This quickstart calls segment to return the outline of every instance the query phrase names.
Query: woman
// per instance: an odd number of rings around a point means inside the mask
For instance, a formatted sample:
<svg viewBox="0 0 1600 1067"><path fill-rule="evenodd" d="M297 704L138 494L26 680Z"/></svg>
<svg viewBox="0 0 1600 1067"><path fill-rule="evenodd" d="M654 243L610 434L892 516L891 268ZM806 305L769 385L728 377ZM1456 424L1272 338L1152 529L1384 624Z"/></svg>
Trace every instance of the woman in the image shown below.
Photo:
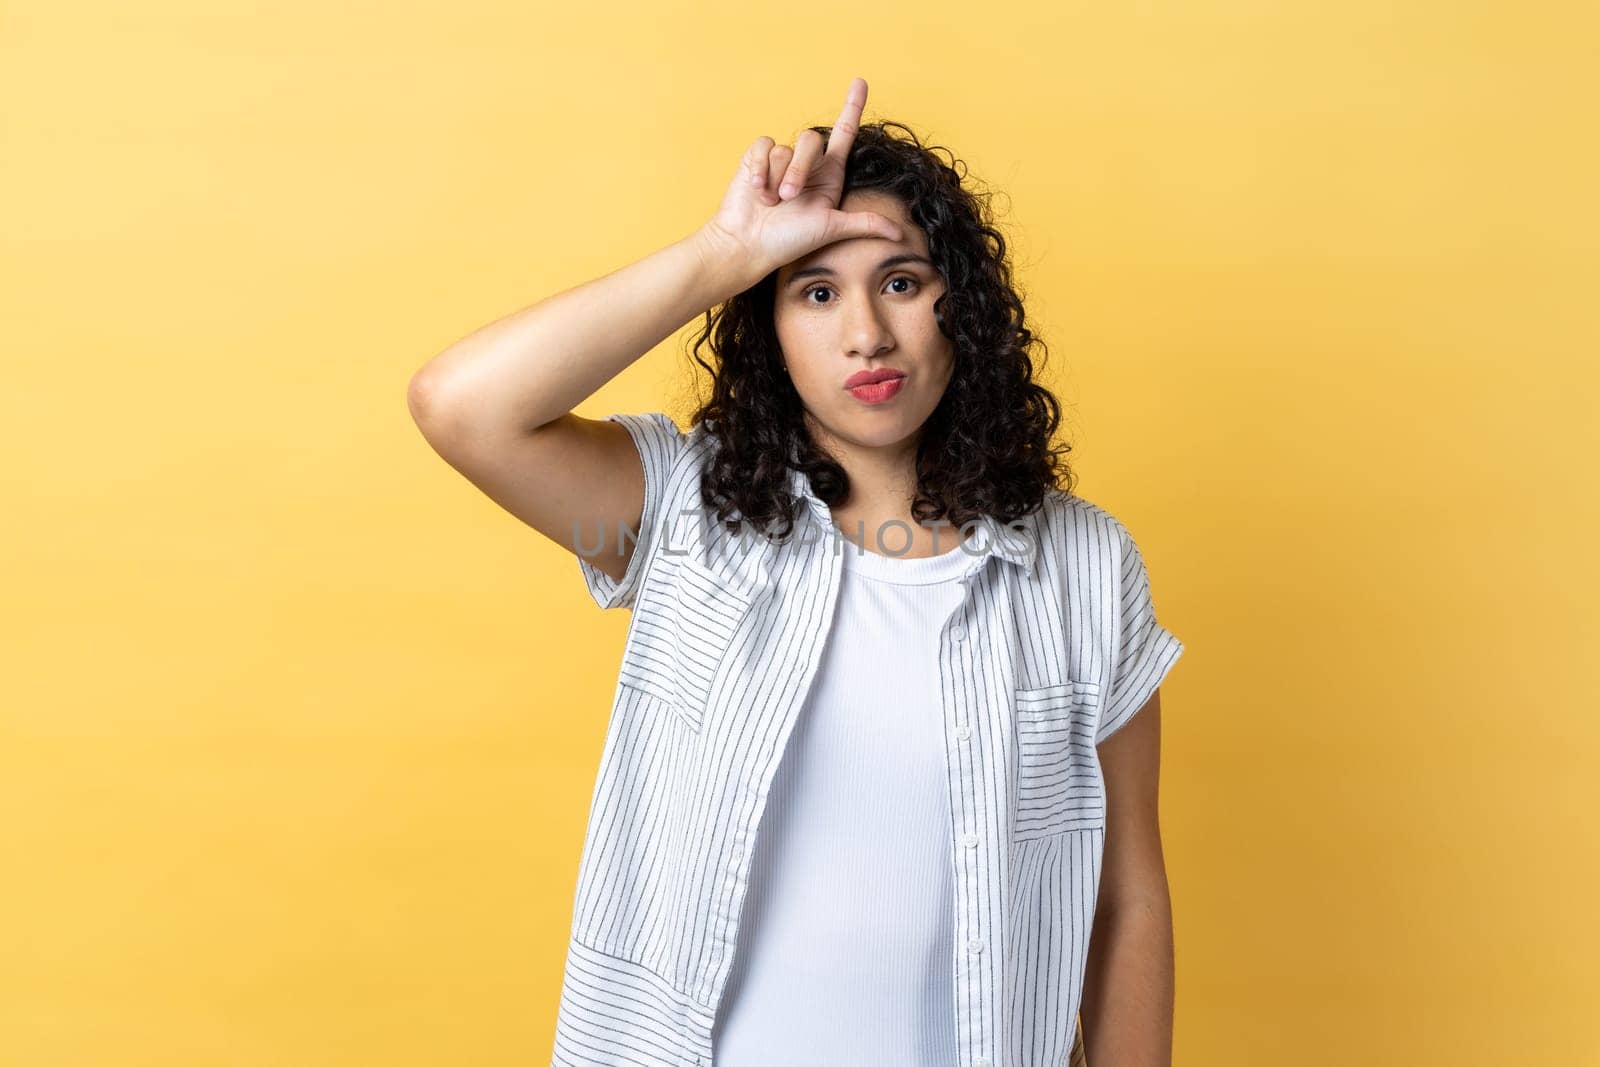
<svg viewBox="0 0 1600 1067"><path fill-rule="evenodd" d="M1156 815L1160 683L1184 646L1154 619L1147 573L1132 537L1112 515L1071 493L1055 397L1033 382L1032 345L999 236L957 171L897 124L859 125L868 87L856 78L836 125L802 130L791 147L761 137L748 149L716 215L691 235L637 262L482 328L435 358L412 379L410 409L433 448L492 498L571 552L596 603L633 611L583 848L552 1061L557 1064L958 1065L1171 1062L1172 926ZM584 420L571 409L687 321L705 314L695 358L711 374L712 392L684 434L661 412Z"/></svg>

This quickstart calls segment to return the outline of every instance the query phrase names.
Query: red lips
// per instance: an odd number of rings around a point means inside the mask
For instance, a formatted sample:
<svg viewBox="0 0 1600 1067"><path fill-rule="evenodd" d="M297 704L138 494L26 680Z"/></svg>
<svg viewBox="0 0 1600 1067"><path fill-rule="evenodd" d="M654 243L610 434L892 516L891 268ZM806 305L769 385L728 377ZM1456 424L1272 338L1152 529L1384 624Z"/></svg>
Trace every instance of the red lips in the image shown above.
<svg viewBox="0 0 1600 1067"><path fill-rule="evenodd" d="M873 370L864 370L850 376L844 384L845 389L851 389L861 386L904 377L904 372L888 368L880 368Z"/></svg>

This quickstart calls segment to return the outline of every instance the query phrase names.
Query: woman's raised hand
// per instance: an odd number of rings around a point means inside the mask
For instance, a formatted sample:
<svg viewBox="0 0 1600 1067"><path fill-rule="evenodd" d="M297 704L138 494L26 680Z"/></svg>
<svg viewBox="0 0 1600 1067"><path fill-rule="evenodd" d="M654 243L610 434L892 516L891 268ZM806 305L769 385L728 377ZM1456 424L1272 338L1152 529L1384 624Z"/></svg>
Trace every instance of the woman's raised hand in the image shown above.
<svg viewBox="0 0 1600 1067"><path fill-rule="evenodd" d="M859 125L867 95L866 81L858 77L851 82L843 109L824 145L824 136L809 127L798 134L794 146L776 145L771 137L760 137L749 147L716 215L702 228L709 238L732 255L741 257L760 277L819 248L843 239L862 237L903 238L899 224L874 212L846 212L839 210L844 182L845 162Z"/></svg>

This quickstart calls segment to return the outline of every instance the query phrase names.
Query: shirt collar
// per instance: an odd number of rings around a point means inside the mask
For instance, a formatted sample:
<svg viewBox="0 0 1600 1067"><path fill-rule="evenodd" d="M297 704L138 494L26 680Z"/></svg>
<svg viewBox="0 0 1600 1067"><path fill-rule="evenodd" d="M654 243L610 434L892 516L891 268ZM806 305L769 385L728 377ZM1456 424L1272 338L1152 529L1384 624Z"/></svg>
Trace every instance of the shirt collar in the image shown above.
<svg viewBox="0 0 1600 1067"><path fill-rule="evenodd" d="M1033 574L1039 545L1038 512L1031 512L1004 525L986 513L978 518L979 527L972 534L978 549L966 549L974 553L974 571L991 555L1017 566L1029 575ZM823 529L837 534L831 510L812 490L808 477L800 471L790 467L790 489L792 494L804 504L810 515Z"/></svg>

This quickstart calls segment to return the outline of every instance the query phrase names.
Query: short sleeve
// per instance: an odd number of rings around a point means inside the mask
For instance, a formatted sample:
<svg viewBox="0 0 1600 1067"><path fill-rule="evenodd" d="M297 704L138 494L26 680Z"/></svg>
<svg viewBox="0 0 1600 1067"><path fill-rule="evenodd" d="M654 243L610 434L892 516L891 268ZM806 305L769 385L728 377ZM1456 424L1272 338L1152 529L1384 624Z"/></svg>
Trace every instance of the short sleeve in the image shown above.
<svg viewBox="0 0 1600 1067"><path fill-rule="evenodd" d="M1110 686L1105 695L1095 740L1097 745L1123 726L1145 705L1185 649L1182 642L1156 620L1148 572L1138 547L1126 530L1118 524L1122 550L1116 604L1116 622Z"/></svg>
<svg viewBox="0 0 1600 1067"><path fill-rule="evenodd" d="M688 438L665 413L654 412L641 414L612 414L604 420L620 423L627 429L639 454L643 469L644 495L641 519L638 531L627 531L626 535L633 538L634 548L622 580L615 581L580 552L577 557L581 574L592 598L603 609L620 607L633 608L642 576L650 557L656 550L669 481L669 475L678 458L687 448ZM602 552L616 552L621 542L618 530L607 530Z"/></svg>

